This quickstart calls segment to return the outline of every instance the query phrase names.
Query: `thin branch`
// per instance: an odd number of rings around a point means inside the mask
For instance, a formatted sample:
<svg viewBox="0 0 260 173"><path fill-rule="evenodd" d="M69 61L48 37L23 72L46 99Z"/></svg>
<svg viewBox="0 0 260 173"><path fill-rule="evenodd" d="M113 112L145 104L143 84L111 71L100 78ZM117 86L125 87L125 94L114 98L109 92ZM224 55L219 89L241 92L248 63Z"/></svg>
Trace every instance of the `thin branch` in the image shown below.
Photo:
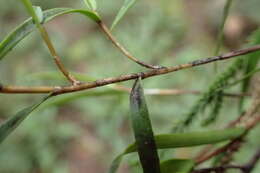
<svg viewBox="0 0 260 173"><path fill-rule="evenodd" d="M242 172L245 173L251 173L252 171L255 167L257 163L260 159L260 149L258 149L258 151L253 156L247 164L241 166L233 165L224 165L216 167L208 168L204 168L195 170L191 173L210 173L214 172L218 173L219 172L223 172L228 169L238 169Z"/></svg>
<svg viewBox="0 0 260 173"><path fill-rule="evenodd" d="M122 46L116 39L112 34L106 25L105 25L102 21L98 23L100 27L102 30L116 47L127 57L138 64L147 68L154 69L159 69L164 67L161 66L148 64L139 60L135 57Z"/></svg>
<svg viewBox="0 0 260 173"><path fill-rule="evenodd" d="M226 165L222 166L209 168L204 168L196 170L195 170L191 173L208 173L217 172L215 173L223 172L228 169L237 169L242 170L243 168L244 167L233 165Z"/></svg>
<svg viewBox="0 0 260 173"><path fill-rule="evenodd" d="M30 0L22 0L22 2L30 15L31 15L36 26L38 30L41 35L41 36L48 48L51 55L52 55L55 62L58 68L67 79L74 85L81 83L78 81L70 74L62 63L60 58L57 53L52 43L47 31L44 26L43 26L36 13Z"/></svg>
<svg viewBox="0 0 260 173"><path fill-rule="evenodd" d="M188 94L199 95L204 93L202 91L194 90L175 89L163 89L151 88L149 89L144 89L144 94L147 95L156 95L160 96L162 95L166 96L175 95L181 95ZM244 93L223 93L224 96L238 98L246 96L250 97L251 95L252 94ZM116 85L112 87L114 89L127 92L130 93L131 90L132 89L121 85Z"/></svg>
<svg viewBox="0 0 260 173"><path fill-rule="evenodd" d="M128 74L127 75L123 75L116 77L107 78L87 83L82 83L78 85L67 86L61 87L62 86L56 87L43 86L39 87L22 87L8 86L4 86L0 87L0 93L47 93L54 92L56 96L57 95L74 92L103 86L111 84L135 79L139 77L143 79L155 76L157 76L169 73L186 69L218 61L225 60L235 57L251 53L260 50L260 45L257 45L252 47L238 50L227 53L223 55L206 58L197 60L184 64L174 66L166 68L157 69L144 72Z"/></svg>

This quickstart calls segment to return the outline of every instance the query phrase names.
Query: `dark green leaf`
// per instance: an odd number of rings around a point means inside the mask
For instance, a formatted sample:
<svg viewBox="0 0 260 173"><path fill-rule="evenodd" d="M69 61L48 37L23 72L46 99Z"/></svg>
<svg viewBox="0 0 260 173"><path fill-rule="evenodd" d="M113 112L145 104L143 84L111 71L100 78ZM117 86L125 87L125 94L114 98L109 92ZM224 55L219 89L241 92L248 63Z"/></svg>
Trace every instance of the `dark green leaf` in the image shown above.
<svg viewBox="0 0 260 173"><path fill-rule="evenodd" d="M163 161L161 164L161 169L162 173L190 173L195 165L194 161L193 160L183 159L170 159L172 160Z"/></svg>
<svg viewBox="0 0 260 173"><path fill-rule="evenodd" d="M119 11L113 22L111 26L111 30L115 27L120 20L121 20L128 10L128 9L132 7L136 1L137 0L125 0L123 5Z"/></svg>
<svg viewBox="0 0 260 173"><path fill-rule="evenodd" d="M131 119L136 141L138 153L143 170L144 173L160 173L160 164L158 155L156 145L154 138L153 133L151 122L149 116L148 108L147 108L144 96L143 89L141 85L141 80L139 77L135 82L135 83L132 89L130 97Z"/></svg>
<svg viewBox="0 0 260 173"><path fill-rule="evenodd" d="M35 29L35 26L31 18L30 18L20 25L7 36L4 40L0 42L0 60L4 58L6 54L14 48L18 43ZM86 16L96 22L100 22L100 18L98 14L94 12L86 10L81 9L61 8L56 8L54 9L47 10L43 12L43 19L42 23L45 23L49 21L58 16L65 15L63 14L77 13L82 14Z"/></svg>
<svg viewBox="0 0 260 173"><path fill-rule="evenodd" d="M2 143L15 129L27 116L37 108L45 101L51 96L49 95L43 99L38 103L35 104L20 111L18 113L11 117L2 124L1 123L0 130L0 143Z"/></svg>

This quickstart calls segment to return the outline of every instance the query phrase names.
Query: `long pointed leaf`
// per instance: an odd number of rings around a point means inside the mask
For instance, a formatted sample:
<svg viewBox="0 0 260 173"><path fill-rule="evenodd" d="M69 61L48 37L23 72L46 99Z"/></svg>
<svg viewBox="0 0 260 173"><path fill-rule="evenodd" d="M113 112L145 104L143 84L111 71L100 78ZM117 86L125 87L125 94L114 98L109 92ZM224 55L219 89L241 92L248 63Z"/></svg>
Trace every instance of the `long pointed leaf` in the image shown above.
<svg viewBox="0 0 260 173"><path fill-rule="evenodd" d="M23 120L32 112L37 108L45 101L51 96L49 95L43 99L38 103L35 104L20 111L18 113L11 117L2 124L0 126L0 144L10 135Z"/></svg>
<svg viewBox="0 0 260 173"><path fill-rule="evenodd" d="M114 28L123 17L129 9L130 8L133 6L136 1L137 0L125 0L123 5L116 16L111 26L111 30Z"/></svg>
<svg viewBox="0 0 260 173"><path fill-rule="evenodd" d="M155 141L158 149L165 149L176 148L187 147L191 147L209 144L213 144L225 141L234 139L240 136L246 132L245 128L229 128L231 129L220 130L216 130L204 132L195 132L183 133L167 134L155 135ZM123 153L118 156L113 162L111 167L109 173L115 173L120 164L122 160L123 156L129 153L136 152L137 148L136 143L133 143L126 148Z"/></svg>
<svg viewBox="0 0 260 173"><path fill-rule="evenodd" d="M32 32L35 28L35 26L31 18L30 18L20 25L7 36L4 40L0 42L0 60L2 60L8 52L9 52L24 38ZM61 8L57 8L53 9L47 10L43 12L43 21L40 23L45 23L49 21L58 16L65 15L63 14L77 13L82 14L86 16L94 21L98 23L101 20L98 14L92 11L85 10L81 9Z"/></svg>
<svg viewBox="0 0 260 173"><path fill-rule="evenodd" d="M160 165L156 144L154 138L151 122L149 116L148 108L147 108L144 96L143 89L141 85L141 80L139 77L135 82L135 83L131 92L130 99L131 116L132 124L136 141L138 153L143 170L144 173L160 173Z"/></svg>

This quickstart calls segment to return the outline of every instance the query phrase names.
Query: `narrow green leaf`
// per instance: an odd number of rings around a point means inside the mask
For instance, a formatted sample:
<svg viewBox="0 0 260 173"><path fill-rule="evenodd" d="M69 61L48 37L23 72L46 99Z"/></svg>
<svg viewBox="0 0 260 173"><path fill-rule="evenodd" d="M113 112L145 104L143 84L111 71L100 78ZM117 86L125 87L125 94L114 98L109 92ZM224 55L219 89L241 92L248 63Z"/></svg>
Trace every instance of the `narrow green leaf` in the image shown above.
<svg viewBox="0 0 260 173"><path fill-rule="evenodd" d="M244 128L229 128L231 129L219 130L215 130L204 132L195 132L183 133L167 134L155 135L155 140L157 148L160 149L180 148L185 147L191 147L209 144L213 144L225 141L234 139L240 136L245 133L246 129ZM124 155L137 151L137 147L136 143L133 143L126 148L122 154L121 154L114 160L109 173L115 173L121 162Z"/></svg>
<svg viewBox="0 0 260 173"><path fill-rule="evenodd" d="M88 8L94 11L96 11L97 7L97 5L96 0L84 0L85 3Z"/></svg>
<svg viewBox="0 0 260 173"><path fill-rule="evenodd" d="M0 144L9 136L22 121L32 112L37 108L45 101L49 98L50 98L50 95L49 95L43 99L39 102L18 112L18 113L11 117L2 124L0 126Z"/></svg>
<svg viewBox="0 0 260 173"><path fill-rule="evenodd" d="M213 144L224 141L234 139L240 136L245 132L245 128L229 128L231 129L220 130L216 130L205 132L194 132L184 133L166 134L156 135L155 137L155 141L157 145L158 149L177 148L186 147L190 147L208 144ZM130 144L124 153L127 153L136 152L137 148L136 143Z"/></svg>
<svg viewBox="0 0 260 173"><path fill-rule="evenodd" d="M44 19L43 11L42 10L40 6L33 6L35 13L36 14L38 19L40 23L43 23Z"/></svg>
<svg viewBox="0 0 260 173"><path fill-rule="evenodd" d="M132 124L133 129L137 146L138 153L139 157L143 170L144 173L160 173L160 165L156 144L154 138L151 122L149 116L148 108L147 108L144 96L143 89L141 85L141 80L139 77L135 82L131 92L130 99L131 116Z"/></svg>
<svg viewBox="0 0 260 173"><path fill-rule="evenodd" d="M194 161L193 160L185 159L172 159L164 161L161 164L161 169L162 173L190 173L195 165Z"/></svg>
<svg viewBox="0 0 260 173"><path fill-rule="evenodd" d="M4 40L0 42L0 60L2 60L8 52L9 52L24 38L32 32L35 28L35 26L31 18L30 18L20 25L9 34ZM67 14L74 13L78 13L83 15L98 23L101 20L98 14L92 11L85 10L81 9L61 8L57 8L53 9L47 10L43 12L43 16L44 20L43 23L45 23L49 21L58 16L61 16Z"/></svg>
<svg viewBox="0 0 260 173"><path fill-rule="evenodd" d="M136 1L137 0L125 0L123 5L116 16L111 26L111 30L114 28L123 17L129 9L130 8L133 6Z"/></svg>

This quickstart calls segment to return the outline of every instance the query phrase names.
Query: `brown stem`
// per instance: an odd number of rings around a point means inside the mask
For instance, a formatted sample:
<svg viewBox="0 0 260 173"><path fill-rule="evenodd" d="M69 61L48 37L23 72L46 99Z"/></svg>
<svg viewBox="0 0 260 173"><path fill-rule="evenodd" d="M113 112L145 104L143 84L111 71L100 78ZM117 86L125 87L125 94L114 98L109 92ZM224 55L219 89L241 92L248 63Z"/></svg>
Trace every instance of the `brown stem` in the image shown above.
<svg viewBox="0 0 260 173"><path fill-rule="evenodd" d="M58 68L67 79L74 85L78 85L80 82L78 81L70 74L62 63L60 58L57 53L52 43L46 30L43 26L39 25L41 26L38 26L38 28L44 41L46 44Z"/></svg>
<svg viewBox="0 0 260 173"><path fill-rule="evenodd" d="M100 27L102 30L117 48L127 57L138 64L147 68L152 69L158 69L163 68L162 66L152 65L146 63L139 60L135 57L122 46L111 33L110 31L105 24L101 21L98 23Z"/></svg>
<svg viewBox="0 0 260 173"><path fill-rule="evenodd" d="M250 160L249 162L244 165L239 166L235 165L224 165L216 167L208 168L204 168L195 170L191 173L210 173L214 172L218 173L219 172L223 172L228 169L238 169L244 173L251 173L252 171L255 167L257 163L260 159L260 149L258 149L258 151L253 156Z"/></svg>
<svg viewBox="0 0 260 173"><path fill-rule="evenodd" d="M61 87L47 87L49 86L43 87L22 87L2 86L0 89L0 93L46 93L55 92L55 95L57 95L74 92L103 86L111 84L135 79L139 77L143 79L151 77L165 74L173 72L198 66L218 61L224 60L243 55L251 53L260 50L260 45L257 45L252 47L234 51L224 54L225 55L211 57L197 60L184 64L174 66L170 67L147 71L145 72L135 73L108 78L94 81L95 82L83 83L82 83L78 85L67 86Z"/></svg>

